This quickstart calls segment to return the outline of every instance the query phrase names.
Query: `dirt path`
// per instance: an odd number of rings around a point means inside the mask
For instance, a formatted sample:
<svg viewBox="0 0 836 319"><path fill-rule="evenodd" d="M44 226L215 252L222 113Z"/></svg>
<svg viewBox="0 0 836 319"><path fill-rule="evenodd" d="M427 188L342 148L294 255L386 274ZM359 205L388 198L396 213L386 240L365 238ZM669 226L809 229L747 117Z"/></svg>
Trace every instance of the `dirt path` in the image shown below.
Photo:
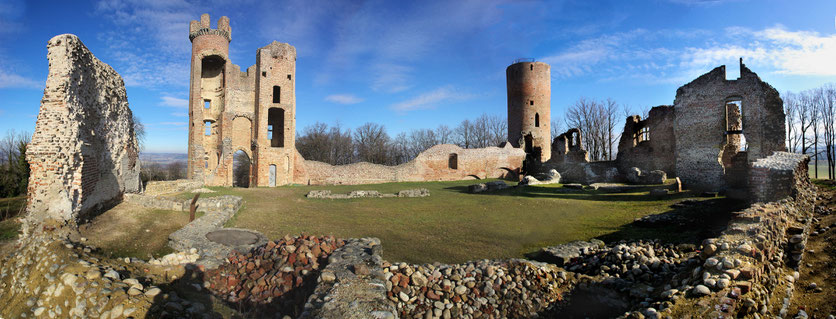
<svg viewBox="0 0 836 319"><path fill-rule="evenodd" d="M817 231L809 237L803 261L799 269L799 278L796 282L796 288L791 303L789 314L794 316L801 310L805 311L811 318L826 318L830 315L836 316L836 244L836 197L836 190L820 186L817 192L824 198L818 202L812 231ZM811 285L815 282L815 288Z"/></svg>

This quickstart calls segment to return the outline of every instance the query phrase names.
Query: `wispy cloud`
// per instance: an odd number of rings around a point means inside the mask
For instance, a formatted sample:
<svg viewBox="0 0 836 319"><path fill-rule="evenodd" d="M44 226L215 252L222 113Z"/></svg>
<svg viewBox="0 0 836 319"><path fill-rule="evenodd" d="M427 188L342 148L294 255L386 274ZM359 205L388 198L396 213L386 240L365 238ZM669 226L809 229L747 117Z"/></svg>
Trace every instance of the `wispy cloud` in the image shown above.
<svg viewBox="0 0 836 319"><path fill-rule="evenodd" d="M187 126L188 124L188 122L161 122L158 124L165 126Z"/></svg>
<svg viewBox="0 0 836 319"><path fill-rule="evenodd" d="M173 97L171 96L162 96L159 105L162 106L180 108L187 109L188 107L188 100L186 99Z"/></svg>
<svg viewBox="0 0 836 319"><path fill-rule="evenodd" d="M552 76L561 79L590 76L604 82L611 81L636 80L648 83L682 83L719 65L731 63L741 57L748 65L757 67L761 73L813 76L832 76L836 74L836 35L822 35L816 32L802 31L790 31L781 26L756 31L740 27L731 27L718 34L703 30L666 30L650 31L639 29L626 32L601 35L578 41L567 49L539 59L552 65Z"/></svg>
<svg viewBox="0 0 836 319"><path fill-rule="evenodd" d="M682 55L683 64L690 66L701 66L742 57L753 64L769 68L779 74L813 76L836 76L836 34L822 35L817 32L801 31L788 31L781 25L758 31L751 31L744 29L734 29L734 34L749 40L740 42L748 45L731 44L721 45L716 47L688 48Z"/></svg>
<svg viewBox="0 0 836 319"><path fill-rule="evenodd" d="M33 89L41 89L44 87L44 83L15 74L0 69L0 88L10 88Z"/></svg>
<svg viewBox="0 0 836 319"><path fill-rule="evenodd" d="M177 112L173 113L170 113L171 116L178 117L188 117L188 114L186 113L182 113Z"/></svg>
<svg viewBox="0 0 836 319"><path fill-rule="evenodd" d="M320 54L316 57L323 62L314 75L317 84L327 84L338 79L344 79L346 74L364 74L363 79L373 91L389 93L401 92L412 87L414 66L423 59L452 48L449 44L454 41L465 41L477 36L482 36L484 31L502 17L501 1L429 1L399 5L390 5L385 2L347 2L291 1L287 3L265 5L260 24L265 25L264 32L269 39L279 37L296 45L300 56ZM276 19L273 11L293 11L294 15L285 19Z"/></svg>
<svg viewBox="0 0 836 319"><path fill-rule="evenodd" d="M98 35L99 40L109 45L105 55L113 61L112 65L122 74L127 86L156 87L173 86L184 87L188 85L190 43L185 34L190 21L199 18L200 7L186 0L163 1L103 0L96 4L96 13L108 18L112 26ZM140 47L135 44L144 43Z"/></svg>
<svg viewBox="0 0 836 319"><path fill-rule="evenodd" d="M335 95L330 95L325 98L325 100L331 102L341 104L356 104L365 100L354 95L348 94L333 94Z"/></svg>
<svg viewBox="0 0 836 319"><path fill-rule="evenodd" d="M391 109L401 113L417 110L428 109L433 109L442 104L452 101L459 101L472 98L474 95L472 94L461 92L450 86L445 86L419 95L411 99L391 105Z"/></svg>

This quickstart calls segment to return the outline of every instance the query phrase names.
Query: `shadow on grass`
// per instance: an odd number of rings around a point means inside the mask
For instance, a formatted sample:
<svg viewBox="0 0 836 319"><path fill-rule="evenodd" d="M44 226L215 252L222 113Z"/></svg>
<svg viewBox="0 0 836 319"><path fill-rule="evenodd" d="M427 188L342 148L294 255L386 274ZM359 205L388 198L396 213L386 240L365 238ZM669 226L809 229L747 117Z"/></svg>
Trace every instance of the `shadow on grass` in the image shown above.
<svg viewBox="0 0 836 319"><path fill-rule="evenodd" d="M531 198L567 199L597 201L617 201L622 202L653 201L691 198L699 195L694 192L688 190L678 193L674 193L662 196L650 196L646 193L653 189L666 189L668 185L641 185L639 186L629 185L630 188L624 192L615 192L606 190L580 189L561 187L537 186L515 187L510 187L506 189L494 191L487 191L471 195L488 196L513 196ZM468 186L454 186L443 188L446 190L468 194Z"/></svg>

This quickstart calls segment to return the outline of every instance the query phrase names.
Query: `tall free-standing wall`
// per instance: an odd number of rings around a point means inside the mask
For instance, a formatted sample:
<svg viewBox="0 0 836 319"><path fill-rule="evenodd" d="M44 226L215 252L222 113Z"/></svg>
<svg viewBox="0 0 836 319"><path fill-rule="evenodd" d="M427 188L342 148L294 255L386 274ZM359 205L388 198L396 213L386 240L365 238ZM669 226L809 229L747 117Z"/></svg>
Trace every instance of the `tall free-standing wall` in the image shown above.
<svg viewBox="0 0 836 319"><path fill-rule="evenodd" d="M34 134L26 152L26 157L31 169L28 188L27 217L28 224L37 224L49 219L64 223L74 223L89 213L97 211L119 202L124 192L139 192L141 188L137 141L134 135L132 113L129 108L123 79L108 65L97 59L75 35L66 34L53 37L48 43L49 72Z"/></svg>

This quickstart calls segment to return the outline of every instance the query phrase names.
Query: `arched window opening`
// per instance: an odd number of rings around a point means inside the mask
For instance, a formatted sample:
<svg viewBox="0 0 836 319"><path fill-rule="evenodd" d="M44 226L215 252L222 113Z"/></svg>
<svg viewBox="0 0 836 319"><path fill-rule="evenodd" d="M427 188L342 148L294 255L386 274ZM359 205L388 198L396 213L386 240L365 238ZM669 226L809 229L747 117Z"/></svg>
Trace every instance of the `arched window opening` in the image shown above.
<svg viewBox="0 0 836 319"><path fill-rule="evenodd" d="M249 187L250 171L250 167L251 165L249 156L243 150L237 150L233 155L233 187Z"/></svg>
<svg viewBox="0 0 836 319"><path fill-rule="evenodd" d="M540 113L535 113L535 127L540 127L539 114Z"/></svg>
<svg viewBox="0 0 836 319"><path fill-rule="evenodd" d="M268 137L271 141L271 147L284 147L284 131L285 113L284 109L276 108L270 108L268 111L268 131L267 133Z"/></svg>
<svg viewBox="0 0 836 319"><path fill-rule="evenodd" d="M448 168L451 169L456 170L458 166L458 155L455 153L450 153L448 159Z"/></svg>

